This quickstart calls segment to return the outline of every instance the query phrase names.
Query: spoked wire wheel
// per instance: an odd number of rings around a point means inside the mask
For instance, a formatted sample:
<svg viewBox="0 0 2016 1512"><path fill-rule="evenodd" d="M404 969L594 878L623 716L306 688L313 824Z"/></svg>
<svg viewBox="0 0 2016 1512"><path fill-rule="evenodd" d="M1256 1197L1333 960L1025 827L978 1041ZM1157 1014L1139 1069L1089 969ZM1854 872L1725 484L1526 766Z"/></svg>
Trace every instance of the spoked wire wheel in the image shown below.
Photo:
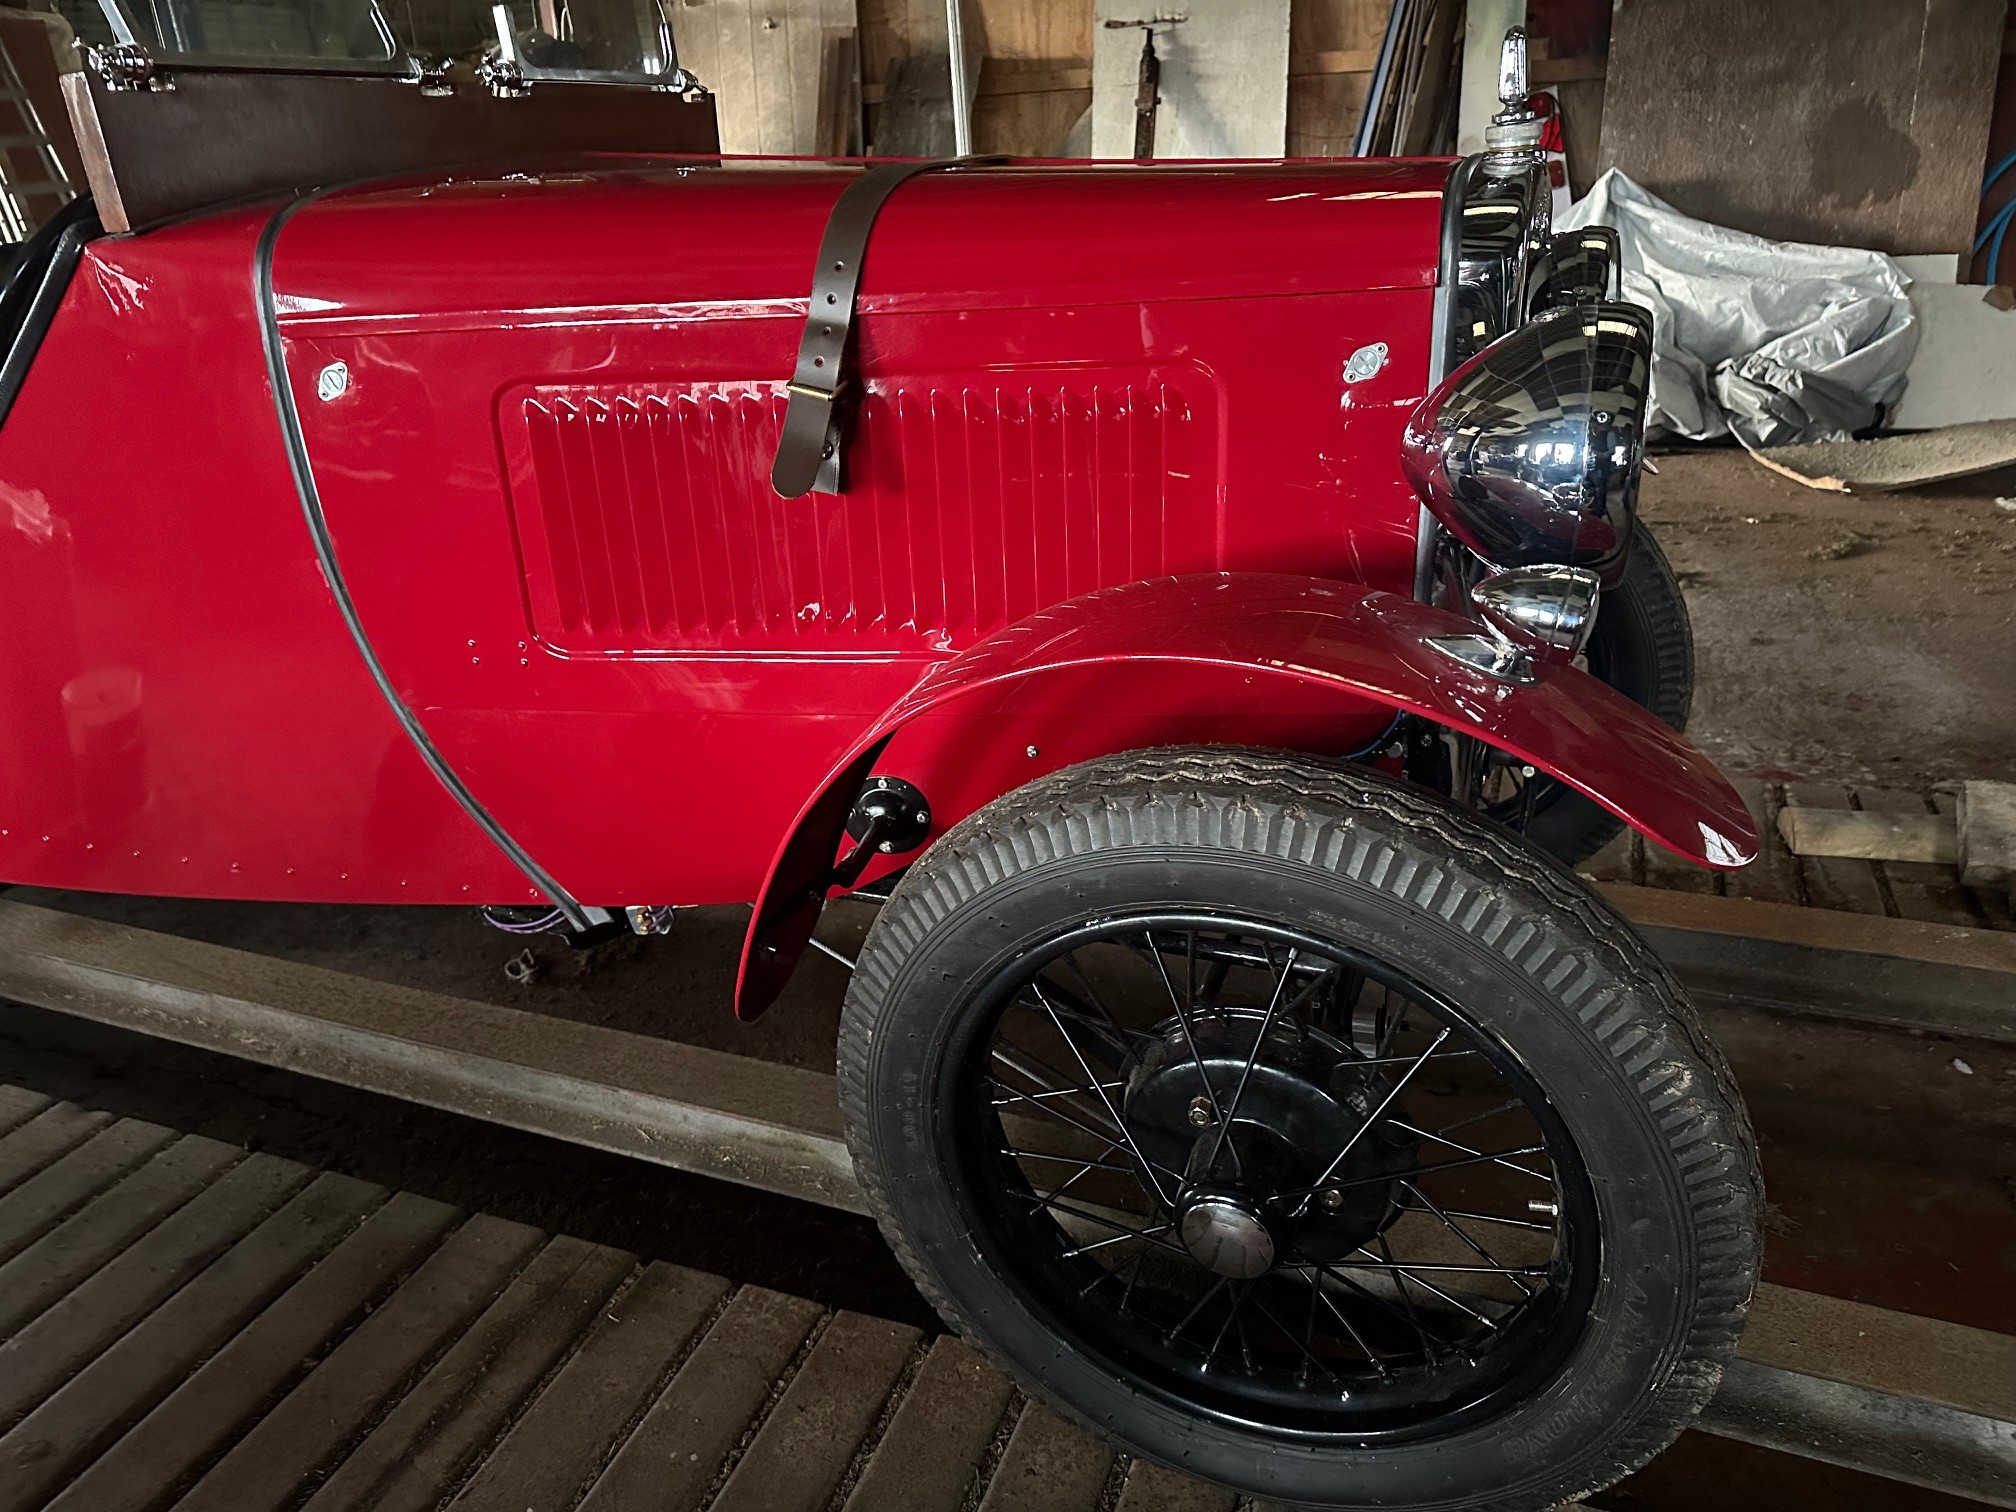
<svg viewBox="0 0 2016 1512"><path fill-rule="evenodd" d="M1098 921L1067 932L1011 966L981 994L991 1021L960 1073L953 1168L962 1204L1047 1305L1057 1331L1189 1410L1304 1436L1400 1436L1432 1426L1438 1433L1552 1372L1575 1340L1595 1286L1597 1229L1588 1177L1565 1127L1508 1049L1419 982L1354 946L1253 918L1177 912Z"/></svg>
<svg viewBox="0 0 2016 1512"><path fill-rule="evenodd" d="M982 810L924 854L879 913L851 981L837 1048L840 1100L862 1190L904 1266L949 1322L1034 1396L1127 1449L1270 1501L1329 1508L1520 1512L1558 1505L1626 1475L1673 1438L1712 1393L1738 1335L1760 1252L1756 1164L1740 1102L1677 984L1623 921L1539 851L1475 814L1359 769L1276 753L1181 749L1112 758L1053 775Z"/></svg>

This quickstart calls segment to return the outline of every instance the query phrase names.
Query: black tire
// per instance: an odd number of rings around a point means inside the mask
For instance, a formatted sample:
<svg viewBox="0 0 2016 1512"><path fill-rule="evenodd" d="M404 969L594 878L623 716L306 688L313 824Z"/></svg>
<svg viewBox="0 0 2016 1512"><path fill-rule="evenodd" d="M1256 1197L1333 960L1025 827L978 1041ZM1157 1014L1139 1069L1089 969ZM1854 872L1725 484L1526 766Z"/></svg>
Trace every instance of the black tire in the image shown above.
<svg viewBox="0 0 2016 1512"><path fill-rule="evenodd" d="M1691 625L1681 589L1666 556L1642 520L1635 525L1632 550L1621 583L1604 594L1588 650L1588 670L1676 730L1685 731L1691 707L1695 672ZM1594 855L1623 830L1622 822L1587 798L1553 780L1542 777L1524 832L1529 839L1569 866Z"/></svg>
<svg viewBox="0 0 2016 1512"><path fill-rule="evenodd" d="M1713 1394L1738 1337L1759 1264L1761 1191L1748 1122L1726 1068L1676 981L1627 924L1579 882L1513 835L1440 799L1355 768L1284 754L1215 748L1131 753L1070 768L997 801L945 836L905 877L869 934L847 996L837 1055L840 1101L860 1183L896 1254L945 1319L1030 1394L1125 1450L1264 1499L1321 1508L1541 1509L1612 1484L1668 1445ZM1457 1001L1545 1090L1583 1162L1600 1227L1600 1262L1573 1342L1533 1389L1488 1417L1388 1440L1320 1442L1190 1410L1039 1319L1043 1306L962 1200L954 1073L990 1014L978 987L1079 921L1176 906L1227 909L1359 943Z"/></svg>

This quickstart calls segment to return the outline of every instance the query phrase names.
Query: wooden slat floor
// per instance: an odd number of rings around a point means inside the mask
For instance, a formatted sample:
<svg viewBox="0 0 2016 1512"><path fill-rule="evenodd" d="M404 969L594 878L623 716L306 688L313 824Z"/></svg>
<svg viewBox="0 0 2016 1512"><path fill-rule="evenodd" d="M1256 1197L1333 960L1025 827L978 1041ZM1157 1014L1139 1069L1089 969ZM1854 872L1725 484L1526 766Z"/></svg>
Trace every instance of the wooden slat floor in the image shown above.
<svg viewBox="0 0 2016 1512"><path fill-rule="evenodd" d="M0 1084L0 1512L278 1512L415 1512L450 1505L459 1512L684 1512L869 1512L1093 1512L1230 1512L1233 1495L1112 1454L1023 1397L956 1339L701 1273L306 1166Z"/></svg>
<svg viewBox="0 0 2016 1512"><path fill-rule="evenodd" d="M1952 816L1954 795L1941 791L1923 793L1871 787L1851 788L1831 784L1734 779L1758 824L1765 845L1757 862L1738 872L1716 872L1690 865L1629 830L1577 869L1597 881L1628 883L1976 928L2016 929L2009 894L1963 887L1955 866L1795 856L1789 852L1777 827L1778 814L1788 806Z"/></svg>

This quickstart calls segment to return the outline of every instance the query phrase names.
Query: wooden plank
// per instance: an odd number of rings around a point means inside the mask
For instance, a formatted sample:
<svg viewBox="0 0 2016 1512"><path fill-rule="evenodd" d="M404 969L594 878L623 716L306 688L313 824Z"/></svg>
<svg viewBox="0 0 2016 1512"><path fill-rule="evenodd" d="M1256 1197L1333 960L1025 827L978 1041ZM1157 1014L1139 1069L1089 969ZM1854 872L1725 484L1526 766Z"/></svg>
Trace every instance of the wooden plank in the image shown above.
<svg viewBox="0 0 2016 1512"><path fill-rule="evenodd" d="M1305 54L1291 53L1287 75L1292 79L1341 74L1369 74L1376 69L1379 50L1376 45L1361 48L1319 51Z"/></svg>
<svg viewBox="0 0 2016 1512"><path fill-rule="evenodd" d="M1984 922L1961 885L1955 864L1886 859L1880 866L1901 918L1973 928ZM1898 790L1865 787L1856 789L1856 799L1869 814L1928 817L1950 832L1953 821L1937 814L1936 808L1922 795Z"/></svg>
<svg viewBox="0 0 2016 1512"><path fill-rule="evenodd" d="M1290 157L1335 157L1351 155L1357 122L1367 98L1371 76L1358 73L1291 75L1287 96L1286 151Z"/></svg>
<svg viewBox="0 0 2016 1512"><path fill-rule="evenodd" d="M44 1109L20 1124L14 1131L0 1139L0 1193L4 1193L84 1143L113 1120L109 1114L85 1109L69 1103L59 1103Z"/></svg>
<svg viewBox="0 0 2016 1512"><path fill-rule="evenodd" d="M937 1338L845 1505L845 1512L957 1512L998 1428L1013 1392L1005 1379L958 1338L948 1335Z"/></svg>
<svg viewBox="0 0 2016 1512"><path fill-rule="evenodd" d="M865 1213L843 1138L831 1076L675 1042L412 989L157 932L137 929L0 900L0 995L556 1137Z"/></svg>
<svg viewBox="0 0 2016 1512"><path fill-rule="evenodd" d="M710 1507L710 1512L822 1512L922 1337L914 1327L843 1311L830 1323Z"/></svg>
<svg viewBox="0 0 2016 1512"><path fill-rule="evenodd" d="M1874 868L1868 861L1820 857L1800 857L1798 863L1805 886L1806 897L1811 906L1870 915L1888 915ZM1835 786L1809 782L1793 782L1785 785L1786 806L1847 811L1850 806L1848 791Z"/></svg>
<svg viewBox="0 0 2016 1512"><path fill-rule="evenodd" d="M976 97L1017 95L1021 94L1089 91L1093 85L1090 64L1076 59L1063 61L1041 58L1002 58L989 56L983 60Z"/></svg>
<svg viewBox="0 0 2016 1512"><path fill-rule="evenodd" d="M1715 892L1718 872L1695 864L1652 842L1646 840L1641 846L1644 885L1691 893L1710 894Z"/></svg>
<svg viewBox="0 0 2016 1512"><path fill-rule="evenodd" d="M827 32L853 29L856 14L852 0L708 0L704 3L668 6L680 62L698 75L714 94L722 152L730 153L805 155L820 151L820 97Z"/></svg>
<svg viewBox="0 0 2016 1512"><path fill-rule="evenodd" d="M50 1105L50 1099L45 1095L12 1085L0 1084L0 1136L5 1136Z"/></svg>
<svg viewBox="0 0 2016 1512"><path fill-rule="evenodd" d="M1088 113L1092 97L1090 87L1042 92L1009 92L977 95L974 108L974 139L976 151L1026 157L1050 158L1074 155L1069 142L1077 123Z"/></svg>
<svg viewBox="0 0 2016 1512"><path fill-rule="evenodd" d="M828 27L823 36L815 120L814 154L824 157L857 157L863 154L863 102L860 82L858 33L852 28Z"/></svg>
<svg viewBox="0 0 2016 1512"><path fill-rule="evenodd" d="M194 1135L182 1138L0 1267L0 1341L9 1337L94 1273L110 1264L130 1246L245 1156L244 1150Z"/></svg>
<svg viewBox="0 0 2016 1512"><path fill-rule="evenodd" d="M1782 240L1865 247L1901 254L1962 252L1970 247L1978 215L1981 165L1986 155L2005 0L1781 0L1766 6L1744 0L1672 0L1618 6L1611 35L1601 158L1688 214Z"/></svg>
<svg viewBox="0 0 2016 1512"><path fill-rule="evenodd" d="M363 1425L374 1422L420 1368L460 1337L545 1243L546 1236L535 1228L480 1214L459 1228L378 1308L330 1353L175 1505L175 1512L274 1512L297 1506L305 1490L337 1463Z"/></svg>
<svg viewBox="0 0 2016 1512"><path fill-rule="evenodd" d="M565 1236L554 1239L305 1504L311 1512L431 1512L580 1336L635 1266L635 1256Z"/></svg>
<svg viewBox="0 0 2016 1512"><path fill-rule="evenodd" d="M1638 927L1705 935L1704 950L1736 948L1722 940L1782 944L1842 957L1846 971L1866 970L1883 958L1992 974L2016 973L2016 941L2001 932L1850 915L1837 911L1761 901L1678 894L1659 889L1605 883L1597 889Z"/></svg>
<svg viewBox="0 0 2016 1512"><path fill-rule="evenodd" d="M702 1504L721 1467L824 1312L816 1303L761 1288L743 1288L622 1446L583 1501L580 1512L689 1512Z"/></svg>
<svg viewBox="0 0 2016 1512"><path fill-rule="evenodd" d="M678 1359L695 1333L713 1317L731 1285L723 1278L660 1262L652 1264L594 1325L594 1332L483 1464L451 1506L459 1512L568 1512L612 1446L611 1439L627 1427L654 1393L670 1364Z"/></svg>
<svg viewBox="0 0 2016 1512"><path fill-rule="evenodd" d="M1969 902L1980 914L1989 929L2000 931L2016 930L2016 918L2012 918L2010 895L2001 889L1968 889L1963 878L1962 886ZM1954 816L1957 823L1958 801L1956 793L1936 790L1930 796L1930 800L1939 814Z"/></svg>
<svg viewBox="0 0 2016 1512"><path fill-rule="evenodd" d="M1971 779L1962 785L1957 808L1958 866L1961 878L1969 887L2005 889L2016 883L2016 784Z"/></svg>
<svg viewBox="0 0 2016 1512"><path fill-rule="evenodd" d="M1039 1403L1031 1402L1020 1416L978 1512L1091 1512L1098 1506L1115 1457L1110 1449L1090 1438Z"/></svg>
<svg viewBox="0 0 2016 1512"><path fill-rule="evenodd" d="M1752 1304L1739 1353L1749 1361L1951 1406L2016 1425L2016 1338L1941 1320L1905 1314L1866 1304L1762 1283Z"/></svg>
<svg viewBox="0 0 2016 1512"><path fill-rule="evenodd" d="M297 1163L255 1154L227 1172L162 1223L142 1245L128 1250L50 1307L0 1347L0 1427L12 1423L88 1363L304 1187L313 1173Z"/></svg>
<svg viewBox="0 0 2016 1512"><path fill-rule="evenodd" d="M175 1137L172 1130L131 1119L115 1122L0 1198L0 1261L11 1259L101 1192L147 1160Z"/></svg>
<svg viewBox="0 0 2016 1512"><path fill-rule="evenodd" d="M1093 54L1093 157L1111 159L1132 158L1142 28L1106 24L1181 13L1182 22L1154 28L1161 67L1154 156L1158 158L1273 158L1285 153L1287 135L1287 84L1290 22L1290 0L1191 0L1175 12L1140 0L1095 0Z"/></svg>
<svg viewBox="0 0 2016 1512"><path fill-rule="evenodd" d="M1114 1512L1232 1512L1238 1500L1234 1493L1176 1473L1146 1461L1136 1460L1131 1463Z"/></svg>
<svg viewBox="0 0 2016 1512"><path fill-rule="evenodd" d="M1801 899L1797 860L1788 852L1776 823L1783 806L1782 790L1757 778L1734 778L1733 785L1744 799L1760 838L1760 856L1747 867L1727 874L1724 886L1729 896L1796 905Z"/></svg>
<svg viewBox="0 0 2016 1512"><path fill-rule="evenodd" d="M1697 1003L1740 1010L1762 1010L2016 1044L2016 981L2007 962L2016 938L2003 933L1643 888L1607 886L1602 889L1673 969ZM1781 937L1727 928L1747 918ZM1837 949L1832 942L1850 931L1867 937ZM1976 964L1952 964L1939 956L1970 960Z"/></svg>
<svg viewBox="0 0 2016 1512"><path fill-rule="evenodd" d="M1950 867L1957 859L1957 836L1954 824L1920 807L1915 811L1894 812L1846 811L1806 807L1788 807L1780 812L1777 828L1790 851L1796 856L1944 864Z"/></svg>
<svg viewBox="0 0 2016 1512"><path fill-rule="evenodd" d="M324 1173L110 1347L95 1352L89 1363L0 1438L0 1512L33 1512L125 1429L146 1412L388 1198L385 1189L344 1176Z"/></svg>
<svg viewBox="0 0 2016 1512"><path fill-rule="evenodd" d="M332 1338L338 1338L413 1265L425 1257L462 1218L457 1208L408 1193L396 1194L176 1388L102 1456L79 1473L47 1508L47 1512L147 1512L159 1503L163 1489L183 1482L229 1445Z"/></svg>

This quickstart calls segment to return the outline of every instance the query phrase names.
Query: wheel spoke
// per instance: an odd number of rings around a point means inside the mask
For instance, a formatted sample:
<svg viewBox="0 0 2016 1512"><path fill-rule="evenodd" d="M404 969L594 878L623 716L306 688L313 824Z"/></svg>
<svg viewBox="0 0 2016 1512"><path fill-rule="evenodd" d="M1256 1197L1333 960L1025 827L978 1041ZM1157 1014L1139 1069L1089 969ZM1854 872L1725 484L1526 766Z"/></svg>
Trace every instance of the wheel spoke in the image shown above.
<svg viewBox="0 0 2016 1512"><path fill-rule="evenodd" d="M1304 1257L1303 1262L1312 1266L1322 1277L1332 1280L1404 1325L1428 1336L1452 1351L1458 1348L1456 1344L1420 1323L1418 1317L1412 1318L1350 1277L1336 1270L1333 1262L1317 1262Z"/></svg>
<svg viewBox="0 0 2016 1512"><path fill-rule="evenodd" d="M1226 1316L1206 1353L1205 1369L1210 1369L1215 1359L1218 1348L1238 1318L1241 1307L1254 1290L1255 1283L1249 1280L1238 1286L1230 1288L1231 1301Z"/></svg>
<svg viewBox="0 0 2016 1512"><path fill-rule="evenodd" d="M1504 1113L1525 1107L1523 1100L1515 1097L1484 1112L1470 1115L1443 1126L1437 1131L1437 1135L1446 1135L1461 1129L1485 1122Z"/></svg>
<svg viewBox="0 0 2016 1512"><path fill-rule="evenodd" d="M1097 1140L1108 1149L1139 1157L1129 1144L1113 1138L1098 1128L1068 1116L1055 1108L1036 1100L997 1081L993 1085L1010 1094L1011 1100L1018 1098L1041 1112L1075 1130ZM1156 1162L1150 1165L1151 1171L1158 1171L1178 1181L1182 1179L1180 1174ZM1138 1173L1130 1168L1128 1173L1139 1179Z"/></svg>
<svg viewBox="0 0 2016 1512"><path fill-rule="evenodd" d="M1312 1316L1315 1302L1319 1298L1337 1319L1353 1342L1366 1356L1377 1374L1384 1376L1390 1374L1383 1357L1371 1347L1348 1317L1324 1289L1320 1278L1310 1283L1312 1298Z"/></svg>
<svg viewBox="0 0 2016 1512"><path fill-rule="evenodd" d="M1420 1321L1418 1313L1407 1290L1405 1274L1396 1272L1394 1280L1395 1288L1410 1325L1421 1338L1424 1352L1428 1352L1428 1335ZM1382 1233L1377 1240L1382 1255L1387 1254L1386 1237ZM1359 1253L1366 1253L1361 1246ZM1389 1258L1388 1268L1392 1269Z"/></svg>
<svg viewBox="0 0 2016 1512"><path fill-rule="evenodd" d="M1547 1148L1544 1143L1397 1170L1376 1172L1368 1175L1324 1182L1316 1187L1287 1190L1274 1194L1273 1201L1311 1196L1320 1191L1350 1189L1371 1184L1412 1180L1443 1171L1488 1163L1501 1163L1508 1157L1544 1152Z"/></svg>
<svg viewBox="0 0 2016 1512"><path fill-rule="evenodd" d="M1056 1014L1078 1026L1118 1064L1131 1053L1132 1042L1144 1040L1150 1036L1122 1028L1101 1006L1080 999L1065 986L1040 977L1029 984L1045 1011ZM1074 957L1066 957L1067 961L1089 989L1090 985ZM1050 996L1062 1004L1061 1008L1050 1002Z"/></svg>
<svg viewBox="0 0 2016 1512"><path fill-rule="evenodd" d="M1215 1166L1217 1157L1225 1145L1255 1065L1280 1005L1297 957L1297 950L1291 948L1284 966L1275 984L1273 992L1230 1102L1219 1121L1210 1156L1204 1164L1207 1171Z"/></svg>
<svg viewBox="0 0 2016 1512"><path fill-rule="evenodd" d="M1165 1336L1165 1343L1172 1343L1197 1316L1216 1294L1230 1285L1227 1278L1219 1277L1214 1284L1199 1297L1189 1310Z"/></svg>
<svg viewBox="0 0 2016 1512"><path fill-rule="evenodd" d="M1040 986L1032 983L1032 988L1059 1030L1106 1109L1127 1148L1147 1175L1157 1198L1166 1206L1174 1207L1170 1194L1164 1189L1153 1165L1141 1151L1119 1112L1086 1062L1082 1053L1058 1020L1057 1012L1047 1001Z"/></svg>
<svg viewBox="0 0 2016 1512"><path fill-rule="evenodd" d="M1398 1078L1372 1113L1351 1135L1326 1168L1316 1185L1320 1189L1337 1170L1366 1133L1377 1124L1422 1066L1449 1036L1452 1031L1445 1027L1434 1038L1425 1052Z"/></svg>
<svg viewBox="0 0 2016 1512"><path fill-rule="evenodd" d="M1505 1275L1525 1295L1532 1296L1532 1290L1520 1276L1497 1260L1478 1240L1459 1227L1448 1214L1410 1182L1402 1182L1404 1189L1423 1203L1445 1227L1470 1249L1495 1269Z"/></svg>
<svg viewBox="0 0 2016 1512"><path fill-rule="evenodd" d="M1215 1090L1210 1080L1207 1069L1195 1042L1187 1010L1195 1005L1195 933L1190 931L1186 937L1188 941L1186 989L1189 1003L1179 1001L1161 952L1155 945L1152 935L1143 935L1148 950L1171 1001L1186 1047L1196 1069L1215 1122L1222 1127L1224 1121Z"/></svg>
<svg viewBox="0 0 2016 1512"><path fill-rule="evenodd" d="M1035 1208L1057 1213L1102 1225L1125 1235L1141 1239L1160 1248L1187 1256L1188 1252L1179 1245L1160 1238L1171 1227L1165 1224L1152 1229L1137 1229L1097 1211L1043 1198L1032 1192L1015 1194Z"/></svg>
<svg viewBox="0 0 2016 1512"><path fill-rule="evenodd" d="M1099 1140L1111 1148L1125 1151L1127 1147L1097 1126L1072 1117L1036 1097L995 1080L992 1085L1008 1094L1008 1103L1022 1102L1068 1126Z"/></svg>
<svg viewBox="0 0 2016 1512"><path fill-rule="evenodd" d="M1552 1225L1498 1215L1450 1208L1441 1210L1448 1218L1474 1222L1489 1223L1548 1233L1555 1232ZM1400 1211L1405 1212L1428 1213L1428 1208L1401 1206Z"/></svg>
<svg viewBox="0 0 2016 1512"><path fill-rule="evenodd" d="M1043 1091L1032 1093L1018 1093L1012 1098L995 1100L995 1107L1006 1106L1010 1102L1017 1099L1025 1101L1041 1101L1046 1099L1082 1097L1086 1089L1072 1087ZM1101 1084L1109 1090L1119 1090L1124 1088L1124 1084L1115 1082Z"/></svg>
<svg viewBox="0 0 2016 1512"><path fill-rule="evenodd" d="M1293 1331L1281 1322L1271 1309L1255 1295L1253 1299L1256 1308L1287 1338L1296 1345L1308 1364L1313 1364L1334 1382L1340 1379L1304 1342L1296 1340Z"/></svg>
<svg viewBox="0 0 2016 1512"><path fill-rule="evenodd" d="M1419 1129L1397 1118L1392 1118L1387 1121L1403 1132L1434 1141L1469 1156L1478 1156L1483 1153L1475 1148L1447 1138L1442 1135ZM1494 1162L1519 1173L1543 1181L1551 1183L1552 1178L1545 1174L1503 1159L1495 1159Z"/></svg>
<svg viewBox="0 0 2016 1512"><path fill-rule="evenodd" d="M1152 1238L1169 1230L1170 1225L1164 1225L1157 1229L1146 1231L1140 1234L1130 1233L1121 1233L1099 1240L1088 1243L1063 1252L1060 1258L1071 1259L1118 1244L1127 1242L1131 1239Z"/></svg>
<svg viewBox="0 0 2016 1512"><path fill-rule="evenodd" d="M1475 1268L1454 1267L1437 1265L1408 1266L1392 1261L1390 1248L1383 1234L1379 1240L1379 1252L1383 1258L1383 1267L1395 1272L1400 1281L1408 1280L1481 1323L1489 1330L1496 1331L1498 1325L1484 1315L1475 1311L1432 1283L1421 1279L1417 1271L1441 1273ZM1355 1253L1370 1254L1362 1246ZM1349 1266L1353 1262L1334 1262ZM1404 1284L1401 1288L1404 1296Z"/></svg>
<svg viewBox="0 0 2016 1512"><path fill-rule="evenodd" d="M1081 1164L1081 1157L1077 1156L1008 1147L1003 1146L1002 1153L1019 1159L1030 1159L1069 1164ZM1131 1166L1111 1164L1096 1160L1082 1161L1083 1169L1098 1169L1132 1175L1134 1170Z"/></svg>

